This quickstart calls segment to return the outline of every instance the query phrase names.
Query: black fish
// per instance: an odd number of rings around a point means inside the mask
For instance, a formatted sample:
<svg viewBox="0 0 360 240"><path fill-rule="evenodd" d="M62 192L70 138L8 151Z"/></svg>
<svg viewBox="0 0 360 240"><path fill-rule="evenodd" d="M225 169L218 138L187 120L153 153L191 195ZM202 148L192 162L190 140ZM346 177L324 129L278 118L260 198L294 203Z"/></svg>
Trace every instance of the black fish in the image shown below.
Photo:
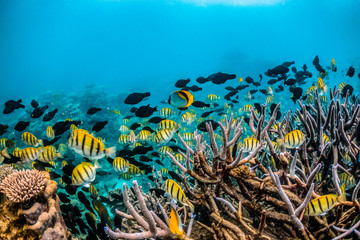
<svg viewBox="0 0 360 240"><path fill-rule="evenodd" d="M289 61L282 63L281 66L284 67L288 68L289 67L295 63L295 61Z"/></svg>
<svg viewBox="0 0 360 240"><path fill-rule="evenodd" d="M228 86L224 88L229 91L233 91L236 90L234 87Z"/></svg>
<svg viewBox="0 0 360 240"><path fill-rule="evenodd" d="M62 168L63 173L69 176L73 175L72 174L72 172L75 167L70 164L66 165Z"/></svg>
<svg viewBox="0 0 360 240"><path fill-rule="evenodd" d="M137 109L136 107L132 107L130 110L131 113L135 113Z"/></svg>
<svg viewBox="0 0 360 240"><path fill-rule="evenodd" d="M351 96L354 90L354 89L351 85L347 84L342 90L341 92L341 96L344 97L346 96L348 90L349 90L350 96Z"/></svg>
<svg viewBox="0 0 360 240"><path fill-rule="evenodd" d="M86 197L84 193L81 191L80 190L77 194L78 198L90 212L95 213L91 206L90 202L89 201Z"/></svg>
<svg viewBox="0 0 360 240"><path fill-rule="evenodd" d="M142 154L139 158L140 161L143 162L149 162L153 160L143 155Z"/></svg>
<svg viewBox="0 0 360 240"><path fill-rule="evenodd" d="M147 106L142 106L137 109L135 113L136 116L141 118L145 118L150 117L156 110L157 112L157 107L152 108L152 106L151 108L149 103Z"/></svg>
<svg viewBox="0 0 360 240"><path fill-rule="evenodd" d="M299 87L291 87L290 90L291 93L292 91L293 95L291 98L294 102L295 103L298 98L299 100L302 94L303 90L303 89Z"/></svg>
<svg viewBox="0 0 360 240"><path fill-rule="evenodd" d="M153 189L149 189L149 192L153 193L154 191L156 197L157 196L159 198L161 198L161 196L164 196L165 192L163 189L158 188L154 189L156 188L151 188Z"/></svg>
<svg viewBox="0 0 360 240"><path fill-rule="evenodd" d="M114 225L115 229L117 229L121 230L122 226L122 217L120 215L116 214L115 213L114 221Z"/></svg>
<svg viewBox="0 0 360 240"><path fill-rule="evenodd" d="M259 82L255 82L254 80L253 85L257 87L261 85L261 83Z"/></svg>
<svg viewBox="0 0 360 240"><path fill-rule="evenodd" d="M58 111L58 109L56 109L52 111L47 113L48 114L45 114L42 121L49 121L54 118L55 115Z"/></svg>
<svg viewBox="0 0 360 240"><path fill-rule="evenodd" d="M267 82L269 86L270 85L276 84L275 83L279 80L275 79L271 79Z"/></svg>
<svg viewBox="0 0 360 240"><path fill-rule="evenodd" d="M136 147L132 150L133 153L143 155L147 153L148 152L153 150L153 147L138 146Z"/></svg>
<svg viewBox="0 0 360 240"><path fill-rule="evenodd" d="M203 89L195 85L192 86L188 89L193 92L197 92L202 90Z"/></svg>
<svg viewBox="0 0 360 240"><path fill-rule="evenodd" d="M231 100L232 103L238 104L240 102L236 100ZM219 116L221 116L220 114Z"/></svg>
<svg viewBox="0 0 360 240"><path fill-rule="evenodd" d="M156 157L160 157L160 154L157 152L151 152L151 154L150 152L151 156Z"/></svg>
<svg viewBox="0 0 360 240"><path fill-rule="evenodd" d="M285 85L286 85L290 86L295 84L296 83L296 79L293 79L291 78L285 81Z"/></svg>
<svg viewBox="0 0 360 240"><path fill-rule="evenodd" d="M51 140L43 139L43 145L45 146L52 145L56 142L62 137L60 136L55 136L54 139Z"/></svg>
<svg viewBox="0 0 360 240"><path fill-rule="evenodd" d="M169 171L169 176L174 179L174 180L178 182L182 182L182 179L179 175L172 171Z"/></svg>
<svg viewBox="0 0 360 240"><path fill-rule="evenodd" d="M155 162L159 165L165 166L164 165L158 158Z"/></svg>
<svg viewBox="0 0 360 240"><path fill-rule="evenodd" d="M66 185L65 187L65 191L69 194L71 195L75 195L77 190L77 187L70 185Z"/></svg>
<svg viewBox="0 0 360 240"><path fill-rule="evenodd" d="M4 114L8 114L13 112L15 110L21 108L25 108L25 107L22 103L21 105L22 100L20 98L18 101L10 100L5 103L5 109L3 111Z"/></svg>
<svg viewBox="0 0 360 240"><path fill-rule="evenodd" d="M246 82L250 84L254 82L254 80L249 76L248 75L245 79Z"/></svg>
<svg viewBox="0 0 360 240"><path fill-rule="evenodd" d="M196 82L200 83L201 84L205 83L206 82L210 81L210 79L202 77L198 77L196 80Z"/></svg>
<svg viewBox="0 0 360 240"><path fill-rule="evenodd" d="M34 99L31 101L31 105L33 108L37 108L39 106L38 102Z"/></svg>
<svg viewBox="0 0 360 240"><path fill-rule="evenodd" d="M230 80L236 78L236 75L234 74L229 74L218 72L220 73L216 73L209 76L208 78L212 83L217 84L222 84L226 82L228 80Z"/></svg>
<svg viewBox="0 0 360 240"><path fill-rule="evenodd" d="M279 85L278 88L274 89L276 90L274 91L278 93L283 91L284 89L285 88L281 85Z"/></svg>
<svg viewBox="0 0 360 240"><path fill-rule="evenodd" d="M0 135L1 135L7 132L6 128L7 129L8 129L8 125L6 125L0 124Z"/></svg>
<svg viewBox="0 0 360 240"><path fill-rule="evenodd" d="M268 89L259 89L259 91L265 95L268 95L267 90Z"/></svg>
<svg viewBox="0 0 360 240"><path fill-rule="evenodd" d="M322 68L319 63L319 59L318 55L316 55L312 62L312 63L315 67L317 71L321 73L325 73L325 69Z"/></svg>
<svg viewBox="0 0 360 240"><path fill-rule="evenodd" d="M294 65L291 69L293 73L296 73L297 71L296 67Z"/></svg>
<svg viewBox="0 0 360 240"><path fill-rule="evenodd" d="M70 176L64 175L62 177L63 182L70 185L72 184L72 180Z"/></svg>
<svg viewBox="0 0 360 240"><path fill-rule="evenodd" d="M19 121L15 126L14 130L15 129L17 131L24 131L27 127L28 125L29 127L29 122L21 121Z"/></svg>
<svg viewBox="0 0 360 240"><path fill-rule="evenodd" d="M87 114L92 115L102 110L101 108L91 107L92 108L88 109Z"/></svg>
<svg viewBox="0 0 360 240"><path fill-rule="evenodd" d="M238 85L240 86L236 87L236 90L240 91L250 86L251 85L246 84L244 85Z"/></svg>
<svg viewBox="0 0 360 240"><path fill-rule="evenodd" d="M135 123L131 125L130 128L131 130L135 130L141 126L141 124L137 123Z"/></svg>
<svg viewBox="0 0 360 240"><path fill-rule="evenodd" d="M149 127L147 126L141 129L143 130L147 130L151 132L151 133L156 132Z"/></svg>
<svg viewBox="0 0 360 240"><path fill-rule="evenodd" d="M263 78L262 74L259 74L259 78L261 82Z"/></svg>
<svg viewBox="0 0 360 240"><path fill-rule="evenodd" d="M359 72L358 77L360 80L360 74Z"/></svg>
<svg viewBox="0 0 360 240"><path fill-rule="evenodd" d="M51 180L60 178L62 176L58 174L55 172L51 171L49 172Z"/></svg>
<svg viewBox="0 0 360 240"><path fill-rule="evenodd" d="M175 84L175 87L180 88L182 88L186 86L190 81L190 79L188 79L184 80L186 79L182 79L178 80Z"/></svg>
<svg viewBox="0 0 360 240"><path fill-rule="evenodd" d="M56 194L58 195L61 202L66 204L69 203L70 203L70 199L68 198L67 194L59 192Z"/></svg>
<svg viewBox="0 0 360 240"><path fill-rule="evenodd" d="M197 108L210 107L210 104L207 104L201 101L196 101L194 102L193 102L192 106L196 107Z"/></svg>
<svg viewBox="0 0 360 240"><path fill-rule="evenodd" d="M256 89L248 91L252 94L256 93L258 90Z"/></svg>
<svg viewBox="0 0 360 240"><path fill-rule="evenodd" d="M272 69L268 69L267 73L266 71L265 74L265 75L270 77L272 76L283 75L287 73L288 71L289 73L289 68L285 66L279 65Z"/></svg>
<svg viewBox="0 0 360 240"><path fill-rule="evenodd" d="M201 117L204 118L208 117L212 112L213 114L213 111L208 111L210 112L206 112L202 113Z"/></svg>
<svg viewBox="0 0 360 240"><path fill-rule="evenodd" d="M86 234L87 233L86 230L89 229L89 228L81 218L76 218L76 223L78 226L82 234Z"/></svg>
<svg viewBox="0 0 360 240"><path fill-rule="evenodd" d="M212 125L214 131L215 130L219 127L219 124L213 120L206 120L202 122L197 126L197 129L201 130L199 131L207 132L206 125L206 123L208 123Z"/></svg>
<svg viewBox="0 0 360 240"><path fill-rule="evenodd" d="M92 127L92 131L98 132L102 130L108 123L108 121L102 121L98 122Z"/></svg>
<svg viewBox="0 0 360 240"><path fill-rule="evenodd" d="M254 103L254 106L256 110L260 113L261 111L261 105L258 103Z"/></svg>
<svg viewBox="0 0 360 240"><path fill-rule="evenodd" d="M127 96L124 102L125 104L129 104L132 105L140 103L143 99L150 96L150 92L146 92L144 93L133 93Z"/></svg>
<svg viewBox="0 0 360 240"><path fill-rule="evenodd" d="M156 117L154 117L148 120L150 121L147 122L152 123L153 123L157 124L166 118Z"/></svg>
<svg viewBox="0 0 360 240"><path fill-rule="evenodd" d="M48 105L43 106L45 107L39 107L35 108L31 114L31 118L38 118L42 116L44 112L48 109Z"/></svg>
<svg viewBox="0 0 360 240"><path fill-rule="evenodd" d="M307 69L307 65L305 63L302 68L305 72Z"/></svg>
<svg viewBox="0 0 360 240"><path fill-rule="evenodd" d="M350 66L346 74L346 76L353 77L355 73L355 69L351 66Z"/></svg>
<svg viewBox="0 0 360 240"><path fill-rule="evenodd" d="M272 115L274 110L275 109L277 105L274 103L272 103L270 109L270 115ZM277 113L276 120L279 120L281 117L281 113L279 110Z"/></svg>
<svg viewBox="0 0 360 240"><path fill-rule="evenodd" d="M224 96L224 99L229 100L230 100L231 97L237 94L237 91L232 91L228 93Z"/></svg>

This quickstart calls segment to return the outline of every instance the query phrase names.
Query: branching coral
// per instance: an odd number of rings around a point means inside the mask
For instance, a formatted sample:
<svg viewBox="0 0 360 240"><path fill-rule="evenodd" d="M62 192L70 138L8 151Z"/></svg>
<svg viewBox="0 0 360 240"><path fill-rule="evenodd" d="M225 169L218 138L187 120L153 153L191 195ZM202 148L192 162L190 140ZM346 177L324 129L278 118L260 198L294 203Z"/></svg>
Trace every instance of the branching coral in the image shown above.
<svg viewBox="0 0 360 240"><path fill-rule="evenodd" d="M9 175L15 171L15 170L12 166L8 164L5 164L0 166L0 185L2 181Z"/></svg>
<svg viewBox="0 0 360 240"><path fill-rule="evenodd" d="M44 191L46 183L46 177L45 173L37 170L19 170L21 171L16 171L6 177L2 182L0 187L0 191L3 192L10 201L16 203L21 203L26 202L39 195Z"/></svg>

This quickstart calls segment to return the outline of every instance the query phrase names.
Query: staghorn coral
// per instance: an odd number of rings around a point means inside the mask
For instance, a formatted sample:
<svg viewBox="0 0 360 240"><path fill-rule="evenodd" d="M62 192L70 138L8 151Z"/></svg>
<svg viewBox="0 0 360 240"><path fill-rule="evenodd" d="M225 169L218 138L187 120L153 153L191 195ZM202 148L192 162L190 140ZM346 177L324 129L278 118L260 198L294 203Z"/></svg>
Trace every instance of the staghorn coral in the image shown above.
<svg viewBox="0 0 360 240"><path fill-rule="evenodd" d="M21 171L16 171L7 176L2 182L0 187L0 191L3 192L10 201L16 203L23 203L29 201L43 192L45 188L46 181L46 177L45 173L37 170L19 170Z"/></svg>
<svg viewBox="0 0 360 240"><path fill-rule="evenodd" d="M50 180L50 175L46 172L40 172L36 170L32 170L37 172L31 175L27 173L27 178L31 178L33 180L27 181L27 185L22 185L31 188L30 183L34 185L38 184L36 194L30 198L13 197L3 204L0 210L0 239L39 239L46 240L50 239L55 240L64 240L70 238L70 232L68 232L60 210L60 200L56 194L57 190L57 185L55 181ZM13 198L17 199L23 199L35 201L28 209L28 204L18 204L14 201L12 201ZM9 177L16 173L25 175L26 171L20 171L7 176ZM23 183L25 181L14 181L13 184ZM15 189L20 189L19 185L12 188ZM25 177L23 176L17 179L23 180ZM32 181L36 178L37 182Z"/></svg>

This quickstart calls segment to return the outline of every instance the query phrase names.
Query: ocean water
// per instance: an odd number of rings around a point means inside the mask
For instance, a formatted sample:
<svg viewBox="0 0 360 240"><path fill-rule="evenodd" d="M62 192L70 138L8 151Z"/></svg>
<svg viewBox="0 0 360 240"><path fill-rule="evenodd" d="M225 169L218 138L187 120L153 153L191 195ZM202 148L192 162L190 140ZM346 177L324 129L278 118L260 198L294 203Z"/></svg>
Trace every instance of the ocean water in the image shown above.
<svg viewBox="0 0 360 240"><path fill-rule="evenodd" d="M135 123L141 123L141 127L135 130L136 135L145 125L156 131L157 124L148 123L147 119L159 116L158 111L146 119L135 117L130 108L149 105L158 109L170 106L166 102L173 91L180 90L173 85L180 79L192 79L188 85L202 87L201 91L190 91L196 101L207 102L208 94L215 94L220 97L219 106L231 102L223 97L229 92L225 87L239 87L239 78L243 78L242 85L246 84L245 79L248 75L261 85L251 85L238 93L232 111L238 117L249 117L247 113L237 111L247 104L264 103L268 96L257 91L253 95L254 99L248 102L244 98L249 90L267 89L270 85L274 91L280 84L268 85L271 77L265 76L265 72L287 61L292 61L299 72L305 63L313 76L306 79L304 85L288 84L302 88L304 97L307 89L318 81L318 72L312 63L315 56L319 55L320 63L328 73L323 82L329 87L345 82L354 88L354 95L358 95L360 90L360 29L360 2L356 0L341 1L281 0L229 0L166 0L162 1L118 0L9 1L3 0L0 5L0 124L9 125L8 130L0 138L13 139L21 149L27 146L20 141L23 131L13 130L18 121L27 121L31 124L25 129L41 139L46 139L45 129L68 118L82 122L78 127L92 132L93 125L100 121L109 121L104 129L94 134L105 139L106 147L116 146L118 151L125 149L134 150L131 146L118 145L119 127L125 125L124 118L130 117L129 127ZM94 183L102 197L108 196L109 191L121 187L123 182L132 183L121 178L112 170L111 159L100 159L101 167ZM144 191L148 191L148 183L152 165L158 170L164 167L176 171L167 157L156 158L164 164L141 162L136 155L131 161L147 171L145 176L134 176L143 186ZM282 102L280 110L283 117L290 108L294 114L298 106L291 98L290 86L284 86L284 91L274 93L274 103ZM34 108L29 104L33 98L42 106L49 105L46 113L55 109L59 110L51 121L43 122L41 117L36 119L29 117ZM200 76L205 77L218 72L235 74L236 78L228 81L224 84L200 83L195 81ZM75 167L85 159L69 149L64 158L58 161L58 167L51 171L57 174L64 175L59 166L64 159ZM135 106L124 104L125 97L134 92L150 92L151 96ZM2 114L5 101L22 99L25 109L20 108L9 114ZM187 126L183 124L180 133L195 131L201 114L212 109L188 108L198 114L193 124ZM66 144L70 132L66 131L54 145L58 147L61 142ZM75 203L76 197L61 186L58 191L66 195ZM90 107L102 108L100 112L93 115L85 114ZM212 113L211 117L217 121L223 118L225 110L220 114ZM182 112L177 110L173 120L180 124ZM345 76L350 66L355 67L354 77ZM331 71L330 64L332 58L336 61L337 72ZM143 145L153 147L154 153L161 147L152 143ZM175 138L168 145L181 146ZM110 216L114 217L114 206L109 206ZM247 126L248 131L241 139L251 135ZM80 209L85 210L83 204L77 203ZM289 70L289 78L296 74ZM120 111L120 115L110 111Z"/></svg>

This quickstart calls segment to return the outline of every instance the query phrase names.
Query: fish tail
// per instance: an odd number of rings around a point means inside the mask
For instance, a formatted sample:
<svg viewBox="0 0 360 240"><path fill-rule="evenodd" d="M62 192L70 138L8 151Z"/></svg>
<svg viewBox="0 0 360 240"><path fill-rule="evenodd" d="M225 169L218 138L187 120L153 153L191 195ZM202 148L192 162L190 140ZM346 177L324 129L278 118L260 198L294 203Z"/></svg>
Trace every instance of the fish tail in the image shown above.
<svg viewBox="0 0 360 240"><path fill-rule="evenodd" d="M106 151L106 156L107 156L114 159L116 156L116 147L114 147L116 146L105 149Z"/></svg>
<svg viewBox="0 0 360 240"><path fill-rule="evenodd" d="M324 93L327 93L328 87L327 85L324 85L323 88Z"/></svg>
<svg viewBox="0 0 360 240"><path fill-rule="evenodd" d="M188 199L187 201L187 205L189 206L191 213L194 213L195 209L195 207Z"/></svg>
<svg viewBox="0 0 360 240"><path fill-rule="evenodd" d="M36 141L41 145L39 146L43 146L43 141L40 139Z"/></svg>
<svg viewBox="0 0 360 240"><path fill-rule="evenodd" d="M94 165L95 169L102 168L97 159L96 158Z"/></svg>
<svg viewBox="0 0 360 240"><path fill-rule="evenodd" d="M4 148L1 153L2 156L9 159L12 157L8 154L7 149L8 148Z"/></svg>

